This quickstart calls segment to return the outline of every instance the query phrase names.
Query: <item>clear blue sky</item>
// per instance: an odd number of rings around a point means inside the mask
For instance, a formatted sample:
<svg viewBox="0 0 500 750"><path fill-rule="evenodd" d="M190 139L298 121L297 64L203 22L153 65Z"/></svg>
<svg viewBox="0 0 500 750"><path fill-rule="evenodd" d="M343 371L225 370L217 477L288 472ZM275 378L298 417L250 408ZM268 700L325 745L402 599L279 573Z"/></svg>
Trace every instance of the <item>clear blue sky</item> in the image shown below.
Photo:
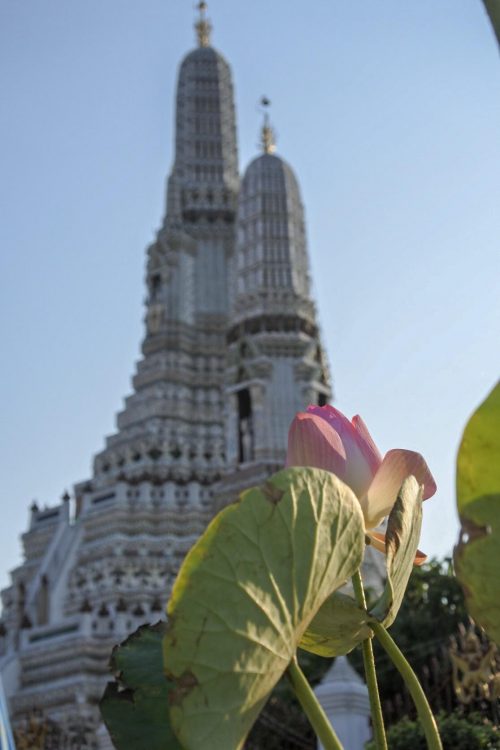
<svg viewBox="0 0 500 750"><path fill-rule="evenodd" d="M439 482L438 494L426 504L422 548L438 556L450 552L458 531L454 503L454 461L460 433L469 414L498 378L500 359L499 285L500 273L500 58L480 0L423 0L419 2L339 0L309 2L212 0L209 10L214 26L214 43L231 62L235 79L241 167L255 154L259 121L255 103L263 93L271 98L281 154L294 166L303 190L316 297L340 409L363 416L382 451L398 446L421 450ZM72 483L89 477L91 458L114 427L114 415L128 392L142 334L144 251L163 215L165 179L172 160L174 86L178 61L193 45L192 0L47 0L43 2L3 0L0 11L0 68L2 99L0 121L1 365L1 470L0 585L20 558L19 534L25 530L31 500L52 504Z"/></svg>

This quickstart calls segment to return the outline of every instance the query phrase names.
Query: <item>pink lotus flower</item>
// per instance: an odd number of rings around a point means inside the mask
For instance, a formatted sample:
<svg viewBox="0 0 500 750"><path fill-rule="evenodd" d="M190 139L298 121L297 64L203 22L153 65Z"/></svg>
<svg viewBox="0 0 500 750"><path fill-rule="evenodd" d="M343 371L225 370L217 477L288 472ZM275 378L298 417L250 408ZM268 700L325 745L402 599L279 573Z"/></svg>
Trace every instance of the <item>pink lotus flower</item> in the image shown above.
<svg viewBox="0 0 500 750"><path fill-rule="evenodd" d="M290 426L286 466L306 466L324 469L333 473L351 488L359 500L365 521L366 532L375 548L385 553L385 535L372 530L390 513L404 479L412 474L424 488L423 499L431 497L436 492L436 484L424 459L419 453L402 449L389 450L383 459L362 419L357 415L350 421L334 407L328 406L309 406L306 412L298 413ZM422 564L426 558L419 551L414 564Z"/></svg>

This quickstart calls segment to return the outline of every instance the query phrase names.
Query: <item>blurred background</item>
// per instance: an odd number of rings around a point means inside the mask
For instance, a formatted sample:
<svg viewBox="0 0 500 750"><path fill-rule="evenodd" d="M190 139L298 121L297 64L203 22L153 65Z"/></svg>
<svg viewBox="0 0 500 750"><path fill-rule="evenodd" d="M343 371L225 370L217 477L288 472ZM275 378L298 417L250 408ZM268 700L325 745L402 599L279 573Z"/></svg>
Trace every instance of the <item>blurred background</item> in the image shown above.
<svg viewBox="0 0 500 750"><path fill-rule="evenodd" d="M256 105L263 93L272 100L271 117L278 134L278 153L290 162L298 177L305 205L314 288L339 409L361 414L382 452L397 446L423 452L438 482L438 494L426 504L421 548L433 556L450 553L458 532L454 500L454 461L465 420L498 379L500 356L499 278L500 66L497 46L482 5L476 0L422 0L418 3L304 2L211 0L208 11L214 27L213 43L231 63L235 84L241 169L256 154L260 120ZM19 534L26 529L30 502L53 503L76 482L89 476L92 455L100 449L126 394L142 337L144 252L163 216L165 179L172 159L174 89L178 62L194 44L192 2L109 0L23 2L4 0L0 9L0 67L2 103L0 118L1 363L1 464L3 521L0 528L0 588L7 583L7 571L20 561Z"/></svg>

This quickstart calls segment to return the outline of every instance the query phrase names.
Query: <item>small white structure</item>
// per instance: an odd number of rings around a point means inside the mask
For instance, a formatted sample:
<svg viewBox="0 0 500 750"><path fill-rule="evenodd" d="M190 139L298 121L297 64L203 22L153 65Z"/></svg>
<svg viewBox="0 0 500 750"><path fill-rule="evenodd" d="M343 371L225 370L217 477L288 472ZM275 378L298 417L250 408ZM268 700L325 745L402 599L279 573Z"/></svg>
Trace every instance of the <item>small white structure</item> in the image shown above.
<svg viewBox="0 0 500 750"><path fill-rule="evenodd" d="M345 750L364 750L365 744L372 736L370 725L370 711L368 689L361 678L350 665L345 656L338 656L332 666L321 683L315 688L315 693ZM323 750L323 746L318 742L318 749Z"/></svg>

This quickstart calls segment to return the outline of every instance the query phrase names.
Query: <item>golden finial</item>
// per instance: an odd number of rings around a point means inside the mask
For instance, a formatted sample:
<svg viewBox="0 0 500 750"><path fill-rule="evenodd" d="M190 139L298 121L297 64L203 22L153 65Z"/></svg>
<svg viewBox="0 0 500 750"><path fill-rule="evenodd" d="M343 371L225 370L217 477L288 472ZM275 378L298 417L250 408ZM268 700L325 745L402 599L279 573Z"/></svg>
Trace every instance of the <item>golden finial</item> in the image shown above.
<svg viewBox="0 0 500 750"><path fill-rule="evenodd" d="M197 4L197 8L199 12L199 18L195 24L195 28L199 46L202 47L208 47L210 44L210 35L212 28L210 21L206 16L207 7L207 3L202 1Z"/></svg>
<svg viewBox="0 0 500 750"><path fill-rule="evenodd" d="M276 134L270 123L269 114L268 109L271 103L267 97L262 96L259 103L264 116L264 121L261 130L261 135L260 144L265 154L272 154L276 149Z"/></svg>

